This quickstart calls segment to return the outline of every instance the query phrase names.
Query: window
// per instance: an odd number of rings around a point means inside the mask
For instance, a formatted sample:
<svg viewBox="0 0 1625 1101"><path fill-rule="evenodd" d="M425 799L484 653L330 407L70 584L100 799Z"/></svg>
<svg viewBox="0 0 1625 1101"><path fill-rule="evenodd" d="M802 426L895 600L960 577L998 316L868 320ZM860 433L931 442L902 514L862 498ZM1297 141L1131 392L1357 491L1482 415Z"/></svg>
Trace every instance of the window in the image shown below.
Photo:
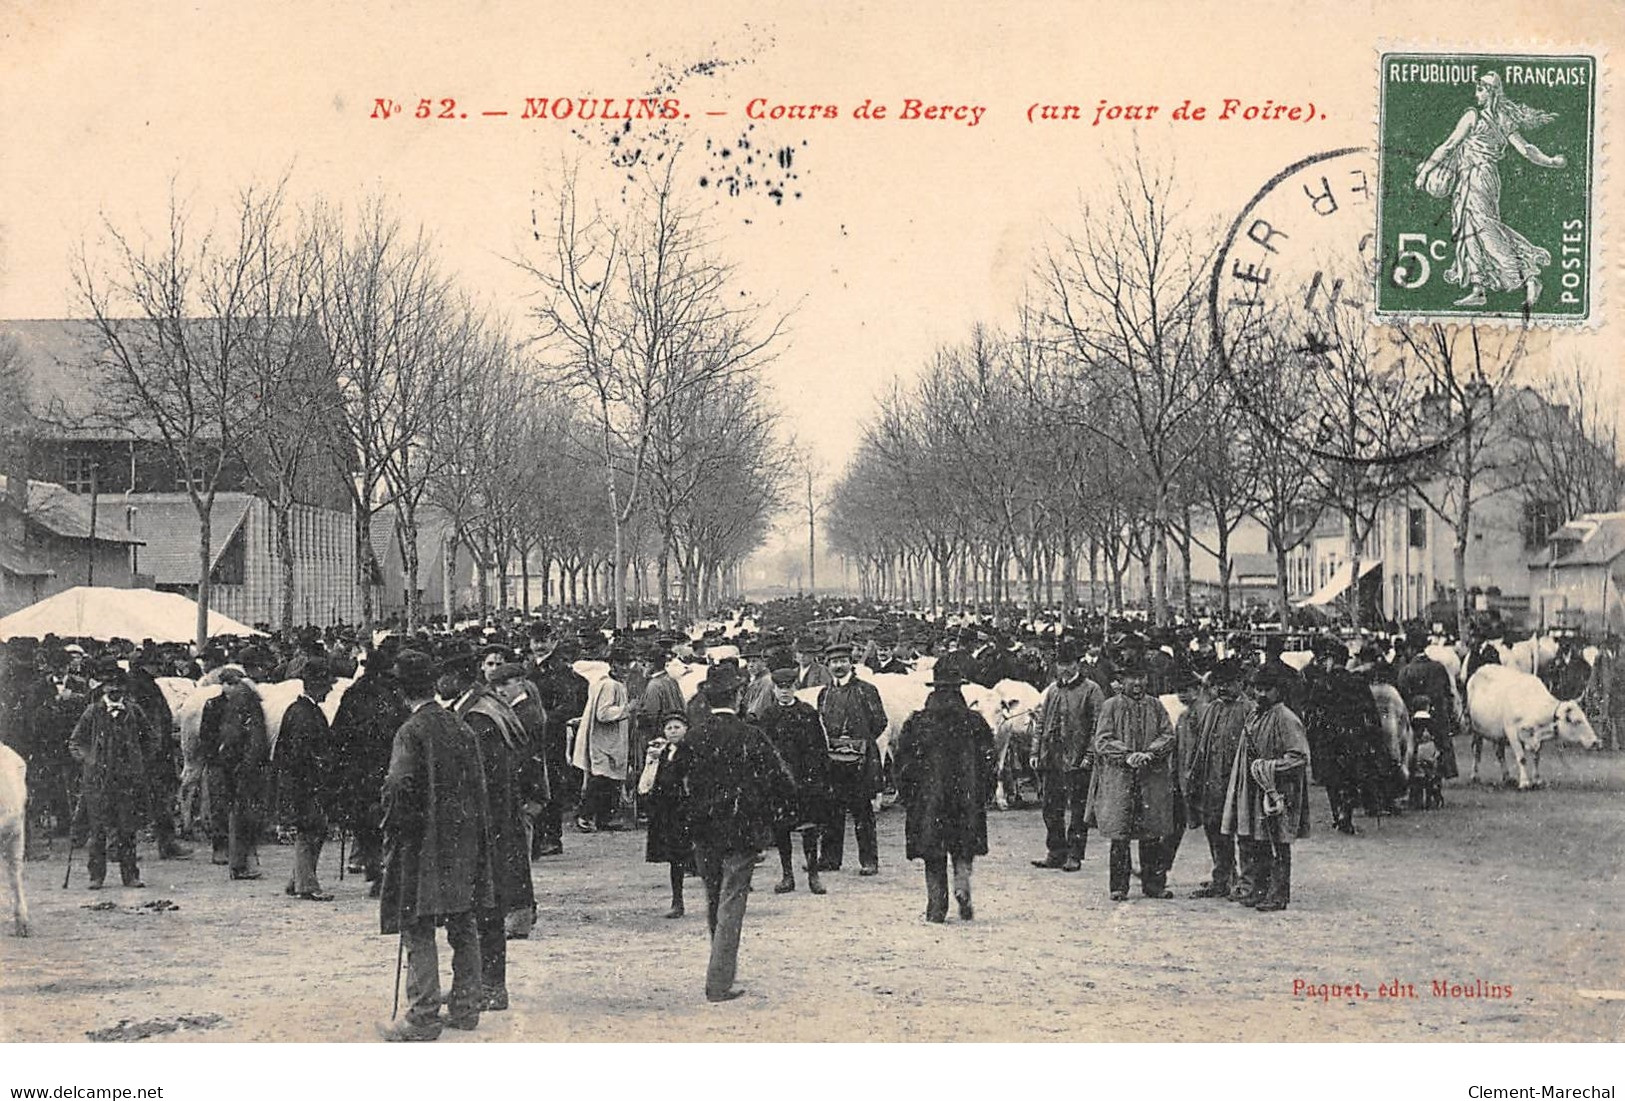
<svg viewBox="0 0 1625 1101"><path fill-rule="evenodd" d="M1530 499L1524 502L1523 529L1525 550L1532 551L1543 547L1549 538L1566 520L1563 507L1558 501Z"/></svg>
<svg viewBox="0 0 1625 1101"><path fill-rule="evenodd" d="M244 583L246 570L245 541L242 528L239 528L218 558L211 575L211 582L226 585L240 585Z"/></svg>
<svg viewBox="0 0 1625 1101"><path fill-rule="evenodd" d="M1425 509L1413 507L1408 509L1408 543L1411 548L1425 548L1427 544L1427 521Z"/></svg>
<svg viewBox="0 0 1625 1101"><path fill-rule="evenodd" d="M78 494L86 494L92 491L95 475L96 462L92 455L81 453L70 453L63 458L62 485L71 492Z"/></svg>

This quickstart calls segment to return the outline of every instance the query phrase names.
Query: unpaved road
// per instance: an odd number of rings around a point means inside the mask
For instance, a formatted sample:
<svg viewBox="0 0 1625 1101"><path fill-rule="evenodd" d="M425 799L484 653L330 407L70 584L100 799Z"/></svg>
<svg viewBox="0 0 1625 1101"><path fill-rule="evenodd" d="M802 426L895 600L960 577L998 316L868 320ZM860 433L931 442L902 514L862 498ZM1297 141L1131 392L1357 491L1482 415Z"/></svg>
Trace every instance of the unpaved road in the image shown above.
<svg viewBox="0 0 1625 1101"><path fill-rule="evenodd" d="M1544 764L1552 786L1532 793L1449 785L1445 810L1384 820L1356 839L1331 833L1318 788L1314 837L1296 847L1293 907L1273 916L1185 896L1207 873L1202 835L1188 833L1171 878L1178 900L1111 903L1106 896L1105 845L1093 843L1081 874L1031 869L1043 846L1042 822L1034 809L991 815L991 855L977 864L975 922L922 925L923 872L902 861L901 812L881 815L882 876L829 875L827 896L775 895L776 854L757 871L740 960L746 998L713 1007L700 993L706 953L702 887L689 879L689 917L668 922L665 867L643 864L641 832L566 836L567 854L535 863L541 919L530 940L510 942L510 1012L486 1015L476 1033L446 1032L444 1042L670 1040L1080 1040L1571 1041L1625 1039L1625 1002L1580 993L1625 989L1625 756L1552 752ZM265 849L265 880L231 884L204 854L172 863L143 859L148 890L86 892L82 863L64 892L61 846L26 867L35 936L0 936L0 1040L76 1040L124 1021L189 1018L220 1023L153 1036L146 1041L363 1041L389 1012L396 942L377 933L377 909L355 877L338 882L336 845L323 854L324 883L339 896L331 905L288 900L281 891L292 848ZM1513 987L1510 999L1434 997L1432 980ZM1293 996L1293 982L1362 984L1369 998L1324 1000ZM1416 999L1381 998L1379 983L1412 983ZM163 897L179 910L136 914L121 908ZM110 913L82 908L105 899L122 907Z"/></svg>

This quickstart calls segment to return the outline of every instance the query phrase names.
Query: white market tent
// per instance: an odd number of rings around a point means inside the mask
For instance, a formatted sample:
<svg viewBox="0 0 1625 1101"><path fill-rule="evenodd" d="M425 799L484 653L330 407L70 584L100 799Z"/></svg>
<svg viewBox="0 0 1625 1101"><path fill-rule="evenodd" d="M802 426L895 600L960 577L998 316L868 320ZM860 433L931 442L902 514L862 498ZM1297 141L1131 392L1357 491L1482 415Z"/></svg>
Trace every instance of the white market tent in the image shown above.
<svg viewBox="0 0 1625 1101"><path fill-rule="evenodd" d="M84 637L105 640L116 638L184 643L194 641L197 603L182 595L151 590L80 586L68 589L0 619L0 640L21 637L43 638L50 633L62 638ZM209 636L263 634L227 616L211 611L208 618Z"/></svg>

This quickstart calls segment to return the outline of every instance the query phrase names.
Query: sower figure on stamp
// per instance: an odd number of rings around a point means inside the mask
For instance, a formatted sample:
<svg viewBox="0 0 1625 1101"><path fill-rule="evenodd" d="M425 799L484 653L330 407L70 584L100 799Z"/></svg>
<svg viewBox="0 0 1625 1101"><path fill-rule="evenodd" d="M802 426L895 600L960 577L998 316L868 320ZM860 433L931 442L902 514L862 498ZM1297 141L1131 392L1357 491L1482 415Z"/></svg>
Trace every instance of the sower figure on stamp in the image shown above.
<svg viewBox="0 0 1625 1101"><path fill-rule="evenodd" d="M1109 875L1110 898L1120 902L1127 898L1131 868L1129 842L1138 840L1143 893L1150 898L1170 899L1173 892L1166 890L1163 840L1173 829L1173 796L1167 760L1175 748L1174 730L1160 701L1146 692L1147 678L1144 664L1134 661L1119 670L1123 692L1107 700L1101 711L1094 743L1094 776L1085 820L1111 841Z"/></svg>
<svg viewBox="0 0 1625 1101"><path fill-rule="evenodd" d="M1236 838L1241 862L1241 888L1231 896L1242 904L1264 911L1284 910L1290 901L1291 841L1309 836L1308 784L1310 749L1301 721L1282 701L1288 681L1267 665L1253 675L1252 690L1256 711L1245 723L1237 747L1222 817L1221 831Z"/></svg>
<svg viewBox="0 0 1625 1101"><path fill-rule="evenodd" d="M822 857L822 870L839 870L843 860L847 813L851 813L860 861L860 876L874 876L880 871L873 799L880 789L881 771L878 742L888 720L877 688L854 675L851 644L832 644L825 652L833 682L819 690L817 707L830 743L832 803Z"/></svg>
<svg viewBox="0 0 1625 1101"><path fill-rule="evenodd" d="M428 656L413 650L402 650L394 670L410 714L397 733L383 793L385 864L380 904L381 932L401 934L406 961L408 1010L404 1019L379 1025L382 1037L393 1042L437 1040L443 1024L466 1030L478 1027L482 997L480 948L476 915L495 906L483 768L473 731L436 702L433 669ZM444 925L452 952L452 986L443 1023L435 928Z"/></svg>
<svg viewBox="0 0 1625 1101"><path fill-rule="evenodd" d="M1253 703L1243 695L1244 666L1237 659L1229 658L1219 662L1209 676L1214 698L1205 705L1189 729L1191 742L1180 741L1181 788L1185 803L1188 829L1203 829L1212 860L1212 872L1209 880L1192 893L1191 898L1227 898L1236 882L1236 838L1224 833L1222 827L1224 806L1242 727L1253 712Z"/></svg>
<svg viewBox="0 0 1625 1101"><path fill-rule="evenodd" d="M713 1002L731 1001L744 992L734 986L740 939L752 874L758 854L772 842L776 808L791 798L790 781L763 732L740 719L735 710L741 683L737 666L728 661L712 667L703 687L713 714L704 727L689 734L688 806L690 831L698 867L706 888L711 949L705 984L706 998Z"/></svg>
<svg viewBox="0 0 1625 1101"><path fill-rule="evenodd" d="M1085 856L1088 831L1085 816L1092 759L1092 743L1105 695L1096 683L1083 675L1080 646L1072 640L1062 640L1056 654L1056 679L1044 691L1033 730L1034 744L1030 763L1042 780L1042 811L1046 832L1046 856L1032 861L1034 867L1078 871Z"/></svg>
<svg viewBox="0 0 1625 1101"><path fill-rule="evenodd" d="M126 674L111 662L96 672L101 689L75 725L69 743L70 753L83 769L80 790L84 816L89 828L87 857L90 889L101 889L106 874L108 841L110 834L124 887L143 888L137 863L136 836L149 796L146 762L147 718L126 696Z"/></svg>
<svg viewBox="0 0 1625 1101"><path fill-rule="evenodd" d="M906 858L924 860L927 892L926 922L944 923L948 907L948 862L952 861L953 893L962 920L974 918L971 884L974 857L988 853L986 806L994 780L993 733L984 718L969 709L960 690L966 679L963 664L952 654L936 664L926 705L908 718L898 733L896 747L899 795L906 808Z"/></svg>

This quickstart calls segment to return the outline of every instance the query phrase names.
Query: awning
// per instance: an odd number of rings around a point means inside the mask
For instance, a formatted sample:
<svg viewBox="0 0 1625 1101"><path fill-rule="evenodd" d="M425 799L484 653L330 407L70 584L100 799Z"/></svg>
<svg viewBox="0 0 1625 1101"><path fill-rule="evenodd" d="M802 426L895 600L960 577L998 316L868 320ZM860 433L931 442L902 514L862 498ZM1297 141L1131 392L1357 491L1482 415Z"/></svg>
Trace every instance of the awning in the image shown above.
<svg viewBox="0 0 1625 1101"><path fill-rule="evenodd" d="M47 577L54 576L55 571L42 557L26 549L0 543L0 570L18 577Z"/></svg>
<svg viewBox="0 0 1625 1101"><path fill-rule="evenodd" d="M1304 600L1294 602L1294 606L1300 608L1311 606L1320 607L1329 605L1339 598L1349 588L1351 581L1352 563L1343 563L1333 573L1328 582ZM1362 560L1359 576L1363 579L1382 565L1381 559Z"/></svg>

